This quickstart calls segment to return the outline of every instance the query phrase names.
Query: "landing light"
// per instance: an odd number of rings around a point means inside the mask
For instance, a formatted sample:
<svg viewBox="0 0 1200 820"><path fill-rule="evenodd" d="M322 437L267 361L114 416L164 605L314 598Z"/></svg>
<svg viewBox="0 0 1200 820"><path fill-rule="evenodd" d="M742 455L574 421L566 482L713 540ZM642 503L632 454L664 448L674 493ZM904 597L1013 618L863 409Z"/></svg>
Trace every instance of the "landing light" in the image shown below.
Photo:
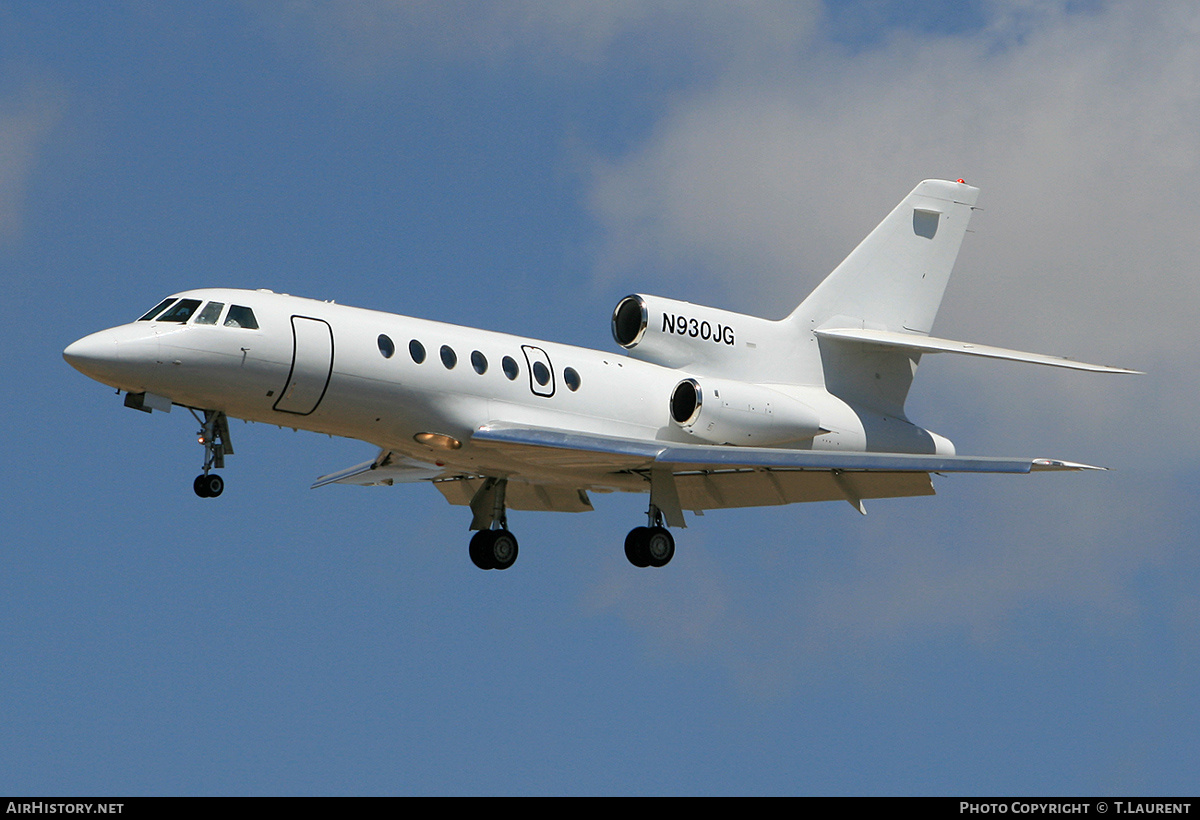
<svg viewBox="0 0 1200 820"><path fill-rule="evenodd" d="M427 432L423 432L414 435L414 440L426 446L442 449L453 450L457 450L462 446L460 441L452 437L442 434Z"/></svg>

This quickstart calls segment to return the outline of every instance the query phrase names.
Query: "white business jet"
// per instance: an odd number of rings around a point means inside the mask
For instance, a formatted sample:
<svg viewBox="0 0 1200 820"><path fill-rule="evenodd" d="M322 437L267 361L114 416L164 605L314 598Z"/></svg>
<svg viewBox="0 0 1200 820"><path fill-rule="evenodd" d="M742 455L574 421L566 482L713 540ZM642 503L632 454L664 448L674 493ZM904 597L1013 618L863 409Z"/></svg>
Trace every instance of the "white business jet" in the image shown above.
<svg viewBox="0 0 1200 820"><path fill-rule="evenodd" d="M360 439L380 448L374 460L319 478L315 484L391 485L396 482L427 482L472 513L469 557L482 569L507 569L517 558L518 542L507 526L506 510L588 511L593 493L649 492L647 525L634 528L625 539L626 556L634 565L662 567L674 556L674 539L666 527L685 527L684 511L843 499L864 513L864 499L932 495L931 473L1100 469L1050 458L963 458L948 439L909 422L904 403L922 354L949 352L1111 373L1135 371L931 337L930 331L979 191L959 181L921 182L789 316L773 321L654 296L628 295L615 306L611 328L622 355L333 304L263 290L199 289L170 296L132 323L90 335L66 347L64 358L82 373L126 393L124 405L147 412L185 407L199 420L205 461L193 489L203 498L222 494L224 457L232 454L228 417Z"/></svg>

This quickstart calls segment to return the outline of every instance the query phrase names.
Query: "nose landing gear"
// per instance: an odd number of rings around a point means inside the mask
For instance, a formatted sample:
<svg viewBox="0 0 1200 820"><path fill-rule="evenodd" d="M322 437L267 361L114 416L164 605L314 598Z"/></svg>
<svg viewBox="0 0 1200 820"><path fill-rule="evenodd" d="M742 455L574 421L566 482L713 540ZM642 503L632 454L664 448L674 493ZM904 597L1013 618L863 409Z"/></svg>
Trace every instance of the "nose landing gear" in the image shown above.
<svg viewBox="0 0 1200 820"><path fill-rule="evenodd" d="M233 449L230 442L228 422L225 412L220 411L204 410L204 418L197 434L198 440L205 448L205 455L202 474L196 477L193 483L193 488L198 497L207 498L220 496L224 488L224 481L219 475L209 472L215 468L223 468L225 455L233 455ZM201 420L194 409L188 409L199 422Z"/></svg>

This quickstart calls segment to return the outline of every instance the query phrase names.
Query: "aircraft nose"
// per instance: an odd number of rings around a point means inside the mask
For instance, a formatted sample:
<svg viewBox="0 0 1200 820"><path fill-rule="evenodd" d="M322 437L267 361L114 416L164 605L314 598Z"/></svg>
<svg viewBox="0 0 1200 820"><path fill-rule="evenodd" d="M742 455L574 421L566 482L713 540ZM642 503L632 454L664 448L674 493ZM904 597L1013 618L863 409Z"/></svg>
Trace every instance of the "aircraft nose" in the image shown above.
<svg viewBox="0 0 1200 820"><path fill-rule="evenodd" d="M70 365L86 375L91 376L98 365L102 367L105 362L110 362L116 358L116 341L107 331L89 335L70 344L63 352L63 357Z"/></svg>
<svg viewBox="0 0 1200 820"><path fill-rule="evenodd" d="M156 344L142 333L124 332L124 328L116 328L91 334L69 345L63 352L64 360L83 374L100 382L125 389L136 389L136 383L145 379L145 367L156 360Z"/></svg>

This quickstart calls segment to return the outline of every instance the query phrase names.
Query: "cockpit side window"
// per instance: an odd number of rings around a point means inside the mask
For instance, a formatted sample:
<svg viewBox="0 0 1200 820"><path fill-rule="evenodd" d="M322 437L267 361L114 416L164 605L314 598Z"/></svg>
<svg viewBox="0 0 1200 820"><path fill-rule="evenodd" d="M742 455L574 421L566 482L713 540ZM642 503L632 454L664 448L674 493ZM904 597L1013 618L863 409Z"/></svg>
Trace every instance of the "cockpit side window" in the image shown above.
<svg viewBox="0 0 1200 820"><path fill-rule="evenodd" d="M161 315L158 320L164 322L170 322L185 323L189 319L200 304L200 300L196 299L181 299L173 306Z"/></svg>
<svg viewBox="0 0 1200 820"><path fill-rule="evenodd" d="M224 303L214 301L207 303L197 316L194 324L215 325L224 307Z"/></svg>
<svg viewBox="0 0 1200 820"><path fill-rule="evenodd" d="M174 297L170 297L162 301L152 309L140 317L137 321L148 321L150 320L161 312L169 305L175 301Z"/></svg>
<svg viewBox="0 0 1200 820"><path fill-rule="evenodd" d="M259 326L251 308L237 305L231 305L227 316L224 322L224 326L229 327L235 327L253 329L258 329Z"/></svg>

